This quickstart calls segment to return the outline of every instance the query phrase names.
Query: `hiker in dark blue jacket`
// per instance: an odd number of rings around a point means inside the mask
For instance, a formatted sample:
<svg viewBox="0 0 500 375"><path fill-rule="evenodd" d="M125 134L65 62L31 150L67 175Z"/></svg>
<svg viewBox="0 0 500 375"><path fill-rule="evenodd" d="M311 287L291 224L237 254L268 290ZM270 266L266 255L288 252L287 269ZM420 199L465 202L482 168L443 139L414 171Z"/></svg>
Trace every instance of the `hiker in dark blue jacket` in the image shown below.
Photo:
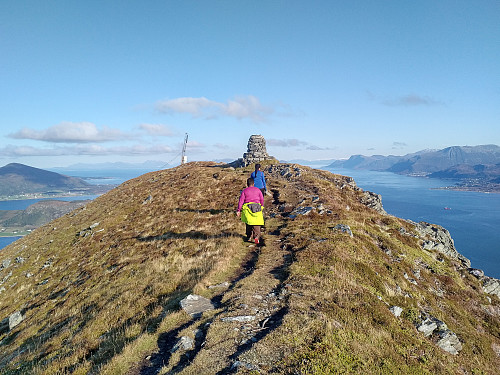
<svg viewBox="0 0 500 375"><path fill-rule="evenodd" d="M254 180L254 186L260 189L264 197L264 194L265 196L267 190L265 177L263 172L260 170L261 166L260 164L256 164L255 167L255 171L251 173L251 178L255 179Z"/></svg>

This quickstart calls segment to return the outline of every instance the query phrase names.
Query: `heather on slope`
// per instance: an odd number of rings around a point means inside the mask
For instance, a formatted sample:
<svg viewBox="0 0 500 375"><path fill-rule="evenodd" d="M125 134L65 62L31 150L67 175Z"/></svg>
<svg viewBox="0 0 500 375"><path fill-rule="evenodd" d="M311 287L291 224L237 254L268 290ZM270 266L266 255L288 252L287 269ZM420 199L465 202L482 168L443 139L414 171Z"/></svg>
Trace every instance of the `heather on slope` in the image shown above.
<svg viewBox="0 0 500 375"><path fill-rule="evenodd" d="M0 321L15 315L24 318L13 327L0 330L0 373L69 374L155 374L159 373L208 374L246 373L325 374L346 372L369 373L494 373L500 367L500 302L497 296L484 293L480 280L470 274L460 259L446 256L437 249L423 249L424 237L413 224L383 213L374 195L361 191L350 178L295 165L268 164L264 167L271 195L265 197L266 224L263 247L243 242L244 226L235 215L238 196L253 167L233 169L214 163L190 163L172 169L149 173L127 182L90 203L42 227L0 252ZM430 317L444 323L461 343L459 354L451 354L437 345L439 338L436 332L427 336L417 330L418 324ZM178 303L188 295L198 295L209 299L215 308L193 317L181 309ZM403 310L398 317L391 310L395 305Z"/></svg>

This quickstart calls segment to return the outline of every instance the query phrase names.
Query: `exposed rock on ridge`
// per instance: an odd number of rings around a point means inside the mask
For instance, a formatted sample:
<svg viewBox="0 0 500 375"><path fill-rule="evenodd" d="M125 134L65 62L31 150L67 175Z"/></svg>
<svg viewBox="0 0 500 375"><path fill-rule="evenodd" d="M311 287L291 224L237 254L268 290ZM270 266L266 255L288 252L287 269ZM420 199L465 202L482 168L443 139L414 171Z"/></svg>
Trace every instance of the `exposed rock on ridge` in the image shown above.
<svg viewBox="0 0 500 375"><path fill-rule="evenodd" d="M453 259L459 260L468 269L471 265L470 260L458 252L454 246L454 242L448 230L438 225L424 222L416 223L414 222L415 228L423 239L423 248L427 250L435 250Z"/></svg>

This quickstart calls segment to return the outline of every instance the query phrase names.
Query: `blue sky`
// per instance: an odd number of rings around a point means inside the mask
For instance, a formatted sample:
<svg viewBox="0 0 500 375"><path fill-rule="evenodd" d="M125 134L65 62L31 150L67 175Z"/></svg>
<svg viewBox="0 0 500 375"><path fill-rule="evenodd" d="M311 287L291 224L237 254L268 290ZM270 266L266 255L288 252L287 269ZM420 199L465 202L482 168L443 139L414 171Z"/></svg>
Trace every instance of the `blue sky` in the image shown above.
<svg viewBox="0 0 500 375"><path fill-rule="evenodd" d="M0 166L14 161L42 168L117 161L137 163L147 160L178 161L185 133L189 133L188 160L236 159L244 153L250 134L263 134L270 154L280 159L339 159L355 154L401 155L429 148L437 149L455 145L500 144L500 1L447 0L285 1L166 1L55 1L1 0L0 6Z"/></svg>

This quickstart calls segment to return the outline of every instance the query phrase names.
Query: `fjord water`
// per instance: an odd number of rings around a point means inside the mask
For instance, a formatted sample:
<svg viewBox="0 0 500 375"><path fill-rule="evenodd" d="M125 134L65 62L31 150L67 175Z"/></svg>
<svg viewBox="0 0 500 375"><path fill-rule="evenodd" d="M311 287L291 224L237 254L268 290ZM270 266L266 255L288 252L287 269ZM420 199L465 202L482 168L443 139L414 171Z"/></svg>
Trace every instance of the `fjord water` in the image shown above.
<svg viewBox="0 0 500 375"><path fill-rule="evenodd" d="M16 237L0 237L0 249L1 249L6 246L18 239L22 237L19 236L14 236Z"/></svg>
<svg viewBox="0 0 500 375"><path fill-rule="evenodd" d="M444 187L454 185L454 181L404 176L393 173L355 170L323 167L322 169L335 173L353 177L359 187L381 195L384 209L391 215L417 222L422 221L440 225L449 231L459 252L471 260L472 267L482 269L488 276L500 278L500 194L457 191L438 189Z"/></svg>

